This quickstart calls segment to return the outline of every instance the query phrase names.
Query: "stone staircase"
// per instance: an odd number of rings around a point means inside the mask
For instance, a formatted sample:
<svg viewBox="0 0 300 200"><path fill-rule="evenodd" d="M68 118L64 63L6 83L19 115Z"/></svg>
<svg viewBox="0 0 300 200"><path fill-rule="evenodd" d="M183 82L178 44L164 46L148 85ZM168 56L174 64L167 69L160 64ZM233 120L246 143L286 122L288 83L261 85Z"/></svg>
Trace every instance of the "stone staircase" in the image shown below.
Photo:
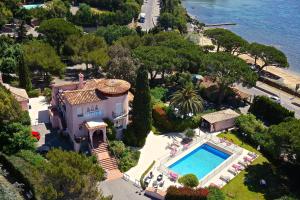
<svg viewBox="0 0 300 200"><path fill-rule="evenodd" d="M108 150L108 146L107 142L100 142L97 147L92 150L92 153L96 156L99 163L102 167L107 173L107 180L111 180L115 179L120 178L124 175L119 171L117 162L116 158L110 155Z"/></svg>

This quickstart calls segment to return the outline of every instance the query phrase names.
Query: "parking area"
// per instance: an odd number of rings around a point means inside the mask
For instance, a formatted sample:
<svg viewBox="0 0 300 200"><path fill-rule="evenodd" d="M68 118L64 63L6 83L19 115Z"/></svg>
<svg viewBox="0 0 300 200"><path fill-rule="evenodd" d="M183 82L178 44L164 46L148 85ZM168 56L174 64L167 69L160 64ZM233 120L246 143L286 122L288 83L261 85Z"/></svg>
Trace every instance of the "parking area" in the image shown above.
<svg viewBox="0 0 300 200"><path fill-rule="evenodd" d="M46 100L47 99L43 96L38 96L40 97L30 98L29 101L29 107L30 105L29 113L31 120L31 125L36 125L40 123L49 123L49 119L48 108L50 105Z"/></svg>
<svg viewBox="0 0 300 200"><path fill-rule="evenodd" d="M146 197L142 191L141 193L141 189L140 189L135 186L134 186L132 182L125 181L125 180L121 178L119 179L108 181L104 181L100 183L100 188L105 196L112 195L113 193L113 200L122 200L126 199L135 200L150 200L153 198Z"/></svg>
<svg viewBox="0 0 300 200"><path fill-rule="evenodd" d="M29 113L31 119L32 131L36 131L40 133L40 139L37 143L38 150L42 150L46 146L50 148L60 148L66 150L72 150L73 148L71 143L68 137L63 135L56 130L52 129L50 124L49 123L49 115L48 110L49 104L46 100L44 96L40 96L35 98L30 98L29 103L30 106Z"/></svg>

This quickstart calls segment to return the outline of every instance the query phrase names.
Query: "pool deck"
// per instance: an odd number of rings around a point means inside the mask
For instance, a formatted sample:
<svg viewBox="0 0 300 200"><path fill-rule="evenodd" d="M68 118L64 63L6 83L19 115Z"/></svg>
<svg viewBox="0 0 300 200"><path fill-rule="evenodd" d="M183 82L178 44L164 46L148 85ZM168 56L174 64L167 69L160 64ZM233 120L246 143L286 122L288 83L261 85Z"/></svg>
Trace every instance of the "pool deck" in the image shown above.
<svg viewBox="0 0 300 200"><path fill-rule="evenodd" d="M155 135L151 132L147 138L146 143L142 149L140 149L141 155L138 164L130 170L125 173L128 175L131 182L135 183L139 182L141 176L150 165L155 159L155 166L149 171L152 171L154 175L154 180L156 180L156 177L163 172L167 175L166 170L168 170L166 167L180 159L192 151L200 146L205 143L211 143L214 147L217 146L222 152L225 148L225 152L231 151L232 155L216 168L211 172L201 179L199 186L203 187L208 186L211 184L214 184L222 188L226 183L220 179L220 176L226 176L231 179L236 177L227 170L230 168L232 169L232 165L237 163L243 160L243 157L247 155L249 151L246 150L233 144L229 145L223 144L219 142L220 138L216 137L219 133L208 134L203 132L198 129L195 129L196 133L195 140L196 140L187 150L181 151L175 156L173 158L169 158L170 152L171 150L166 147L175 140L179 141L183 138L183 134L177 133L171 133L163 135ZM164 174L164 186L158 189L165 191L169 186L174 185L180 185L177 181L173 182ZM152 187L152 182L150 182L150 187Z"/></svg>

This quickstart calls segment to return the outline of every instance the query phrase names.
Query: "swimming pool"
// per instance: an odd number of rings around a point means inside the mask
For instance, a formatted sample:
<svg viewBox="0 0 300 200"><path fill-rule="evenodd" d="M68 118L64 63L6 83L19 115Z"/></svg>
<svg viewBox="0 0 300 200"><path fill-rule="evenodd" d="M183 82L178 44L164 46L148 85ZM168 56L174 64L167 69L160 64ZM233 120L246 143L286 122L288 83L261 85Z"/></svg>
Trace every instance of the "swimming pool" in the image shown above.
<svg viewBox="0 0 300 200"><path fill-rule="evenodd" d="M24 8L28 10L41 7L45 4L29 4L27 5L23 5Z"/></svg>
<svg viewBox="0 0 300 200"><path fill-rule="evenodd" d="M203 144L185 156L174 163L168 166L169 169L176 173L180 175L191 174L189 173L195 174L198 178L200 180L217 167L231 155L229 154L228 154L213 147L207 144Z"/></svg>

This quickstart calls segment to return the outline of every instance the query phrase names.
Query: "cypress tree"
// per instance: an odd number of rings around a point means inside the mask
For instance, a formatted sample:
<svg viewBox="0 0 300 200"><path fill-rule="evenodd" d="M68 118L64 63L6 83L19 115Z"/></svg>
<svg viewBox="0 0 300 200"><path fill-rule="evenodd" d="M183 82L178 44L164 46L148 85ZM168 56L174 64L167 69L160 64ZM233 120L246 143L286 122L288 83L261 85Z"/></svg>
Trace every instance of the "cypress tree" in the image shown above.
<svg viewBox="0 0 300 200"><path fill-rule="evenodd" d="M19 87L26 89L28 91L30 91L32 89L32 85L30 77L29 70L27 65L25 65L24 60L23 52L20 52L19 59L19 65L18 69L19 79Z"/></svg>
<svg viewBox="0 0 300 200"><path fill-rule="evenodd" d="M148 73L144 66L141 66L138 70L137 74L136 83L136 87L135 96L133 102L133 125L134 131L138 140L138 146L143 146L145 142L145 138L151 129L152 123L151 100L149 82L148 77Z"/></svg>

